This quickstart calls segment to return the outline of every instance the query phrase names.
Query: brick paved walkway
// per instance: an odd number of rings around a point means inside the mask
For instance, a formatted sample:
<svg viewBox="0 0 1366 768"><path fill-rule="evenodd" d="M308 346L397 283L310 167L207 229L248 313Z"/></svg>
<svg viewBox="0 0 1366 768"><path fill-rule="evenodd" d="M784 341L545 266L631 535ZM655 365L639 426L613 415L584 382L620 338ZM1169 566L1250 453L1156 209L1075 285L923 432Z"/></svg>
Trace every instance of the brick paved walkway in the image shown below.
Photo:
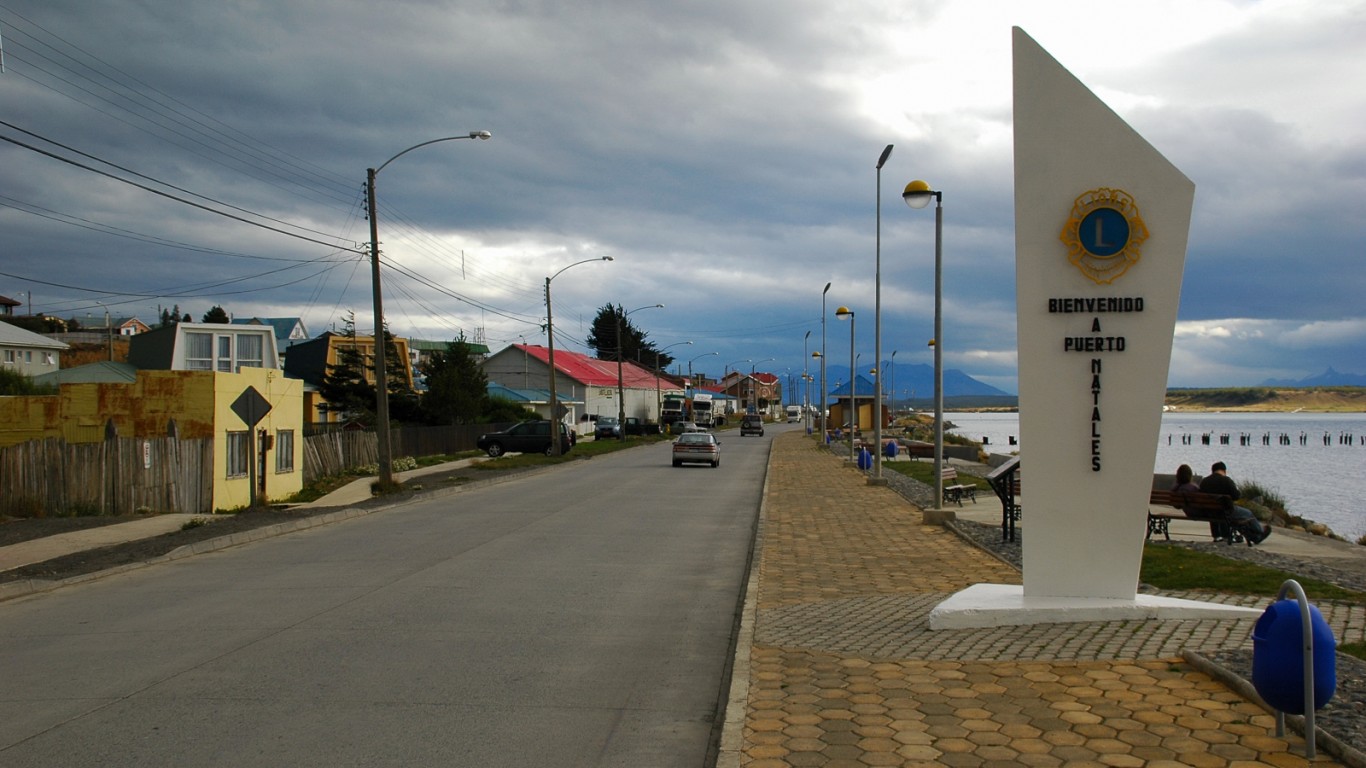
<svg viewBox="0 0 1366 768"><path fill-rule="evenodd" d="M899 766L1305 766L1303 742L1296 735L1275 738L1273 717L1181 660L1181 649L1213 650L1248 647L1252 620L1151 621L1099 622L931 632L927 624L928 610L953 592L978 582L1020 584L1020 573L942 528L920 525L921 513L892 490L867 485L862 474L796 432L775 438L761 529L752 629L737 672L748 684L741 738L723 751L719 765L749 768ZM1360 607L1329 620L1331 624L1363 626ZM1321 752L1314 764L1337 765ZM1224 598L1255 605L1249 598Z"/></svg>

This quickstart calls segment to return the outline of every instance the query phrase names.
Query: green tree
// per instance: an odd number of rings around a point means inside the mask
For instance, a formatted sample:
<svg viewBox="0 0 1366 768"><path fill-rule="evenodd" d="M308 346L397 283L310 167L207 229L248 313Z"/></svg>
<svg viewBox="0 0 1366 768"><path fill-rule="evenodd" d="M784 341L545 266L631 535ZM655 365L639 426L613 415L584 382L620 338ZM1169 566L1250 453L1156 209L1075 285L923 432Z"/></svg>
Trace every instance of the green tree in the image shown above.
<svg viewBox="0 0 1366 768"><path fill-rule="evenodd" d="M202 323L230 324L231 320L227 312L221 306L215 305L203 316Z"/></svg>
<svg viewBox="0 0 1366 768"><path fill-rule="evenodd" d="M0 368L0 396L43 395L57 394L58 388L52 385L42 386L36 385L30 377L16 371L5 368Z"/></svg>
<svg viewBox="0 0 1366 768"><path fill-rule="evenodd" d="M463 335L448 343L446 350L434 352L424 364L422 370L427 382L427 391L423 398L423 410L429 423L443 425L478 423L482 422L491 405L487 392L488 378L473 355L473 350Z"/></svg>
<svg viewBox="0 0 1366 768"><path fill-rule="evenodd" d="M600 360L617 360L619 348L622 360L633 361L652 368L655 364L656 346L647 340L648 334L633 326L623 307L609 304L601 308L594 319L587 341L589 347ZM660 371L667 368L674 358L666 353L658 353ZM617 336L619 327L621 337L619 342Z"/></svg>

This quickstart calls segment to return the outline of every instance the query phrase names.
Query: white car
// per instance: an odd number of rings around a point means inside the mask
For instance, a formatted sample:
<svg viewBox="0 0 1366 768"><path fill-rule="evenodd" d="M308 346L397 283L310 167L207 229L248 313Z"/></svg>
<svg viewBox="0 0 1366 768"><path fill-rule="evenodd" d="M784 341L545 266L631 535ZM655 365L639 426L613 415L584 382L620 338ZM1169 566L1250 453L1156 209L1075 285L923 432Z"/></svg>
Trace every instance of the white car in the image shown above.
<svg viewBox="0 0 1366 768"><path fill-rule="evenodd" d="M674 442L672 448L672 463L674 467L679 467L686 463L708 463L714 468L719 467L720 461L720 443L713 434L703 431L681 434Z"/></svg>

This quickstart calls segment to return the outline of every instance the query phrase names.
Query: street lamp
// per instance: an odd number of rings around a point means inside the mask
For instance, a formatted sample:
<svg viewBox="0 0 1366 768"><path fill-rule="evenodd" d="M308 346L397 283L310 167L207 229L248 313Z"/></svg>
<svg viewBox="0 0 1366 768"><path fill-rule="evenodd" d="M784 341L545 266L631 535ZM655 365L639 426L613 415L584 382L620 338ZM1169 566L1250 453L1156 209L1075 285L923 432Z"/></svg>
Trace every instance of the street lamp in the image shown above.
<svg viewBox="0 0 1366 768"><path fill-rule="evenodd" d="M691 345L694 343L690 340L668 345L662 348L655 349L655 372L656 384L657 406L657 419L662 423L662 396L659 383L660 375L660 356L663 351L676 346L685 345Z"/></svg>
<svg viewBox="0 0 1366 768"><path fill-rule="evenodd" d="M803 370L802 376L803 386L802 409L802 423L807 435L810 434L811 425L811 421L809 413L809 397L810 399L809 384L810 378L808 370L809 350L809 339L812 332L808 330L804 337Z"/></svg>
<svg viewBox="0 0 1366 768"><path fill-rule="evenodd" d="M688 379L690 387L695 387L695 383L693 371L693 362L707 356L719 356L719 352L711 352L705 353L689 360L688 365Z"/></svg>
<svg viewBox="0 0 1366 768"><path fill-rule="evenodd" d="M642 306L623 313L616 313L616 336L618 379L618 401L619 405L618 422L618 439L623 442L626 438L624 400L623 361L622 326L622 319L637 311L652 308L664 308L663 304Z"/></svg>
<svg viewBox="0 0 1366 768"><path fill-rule="evenodd" d="M895 350L891 353L890 360L890 375L889 379L890 383L889 391L892 399L890 411L893 420L895 420L896 412L895 377L895 370L894 363L897 350Z"/></svg>
<svg viewBox="0 0 1366 768"><path fill-rule="evenodd" d="M379 481L382 486L393 483L391 441L387 386L386 351L383 316L375 187L376 175L390 163L410 151L435 143L461 139L489 139L492 135L487 131L473 131L463 135L439 138L417 144L394 155L377 168L367 169L366 191L370 230L370 235L375 346L374 364L376 392L376 417L377 449L379 468Z"/></svg>
<svg viewBox="0 0 1366 768"><path fill-rule="evenodd" d="M891 154L894 146L888 143L876 163L876 217L875 314L875 335L874 366L880 366L882 362L881 353L881 316L880 293L881 284L880 265L880 196L881 190L880 177L881 169ZM874 391L873 417L874 421L874 457L873 472L868 482L873 485L882 484L882 398L880 376Z"/></svg>
<svg viewBox="0 0 1366 768"><path fill-rule="evenodd" d="M855 312L846 307L842 306L837 309L835 314L838 319L849 319L851 328L850 341L850 426L849 434L850 462L856 461L854 450L854 433L857 421L857 412L855 396L856 392L856 366L855 343Z"/></svg>
<svg viewBox="0 0 1366 768"><path fill-rule="evenodd" d="M932 197L936 204L935 219L935 230L934 327L932 343L934 347L935 471L936 509L943 506L943 399L942 334L942 227L943 223L942 192L934 190L924 180L915 180L906 185L902 197L912 209L926 208Z"/></svg>
<svg viewBox="0 0 1366 768"><path fill-rule="evenodd" d="M828 437L827 407L828 395L826 371L826 295L831 287L832 283L828 281L822 292L821 326L822 334L821 339L820 362L821 432L821 442L824 443Z"/></svg>
<svg viewBox="0 0 1366 768"><path fill-rule="evenodd" d="M552 426L551 447L551 456L562 456L558 426L563 423L558 412L560 408L557 395L556 372L554 357L553 320L551 297L551 281L563 272L577 265L598 261L613 261L612 256L603 256L598 258L582 260L568 265L547 278L545 282L545 294L547 309L547 324L549 380L550 398L550 412L549 417Z"/></svg>

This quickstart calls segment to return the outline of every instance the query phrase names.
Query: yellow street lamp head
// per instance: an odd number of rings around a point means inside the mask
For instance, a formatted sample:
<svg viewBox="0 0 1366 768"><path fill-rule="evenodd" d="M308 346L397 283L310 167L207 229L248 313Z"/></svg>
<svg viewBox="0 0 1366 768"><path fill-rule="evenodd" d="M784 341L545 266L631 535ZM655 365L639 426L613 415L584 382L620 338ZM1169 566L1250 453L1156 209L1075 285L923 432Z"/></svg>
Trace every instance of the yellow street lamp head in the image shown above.
<svg viewBox="0 0 1366 768"><path fill-rule="evenodd" d="M922 180L915 180L907 184L903 192L903 198L910 208L919 209L926 207L934 196L934 192L928 183Z"/></svg>
<svg viewBox="0 0 1366 768"><path fill-rule="evenodd" d="M814 351L811 355L812 358L819 358L823 357L822 353L819 351Z"/></svg>
<svg viewBox="0 0 1366 768"><path fill-rule="evenodd" d="M936 346L936 340L931 338L928 342L927 346L933 347Z"/></svg>
<svg viewBox="0 0 1366 768"><path fill-rule="evenodd" d="M842 319L855 317L854 311L846 307L842 306L837 309L836 314L837 317Z"/></svg>

